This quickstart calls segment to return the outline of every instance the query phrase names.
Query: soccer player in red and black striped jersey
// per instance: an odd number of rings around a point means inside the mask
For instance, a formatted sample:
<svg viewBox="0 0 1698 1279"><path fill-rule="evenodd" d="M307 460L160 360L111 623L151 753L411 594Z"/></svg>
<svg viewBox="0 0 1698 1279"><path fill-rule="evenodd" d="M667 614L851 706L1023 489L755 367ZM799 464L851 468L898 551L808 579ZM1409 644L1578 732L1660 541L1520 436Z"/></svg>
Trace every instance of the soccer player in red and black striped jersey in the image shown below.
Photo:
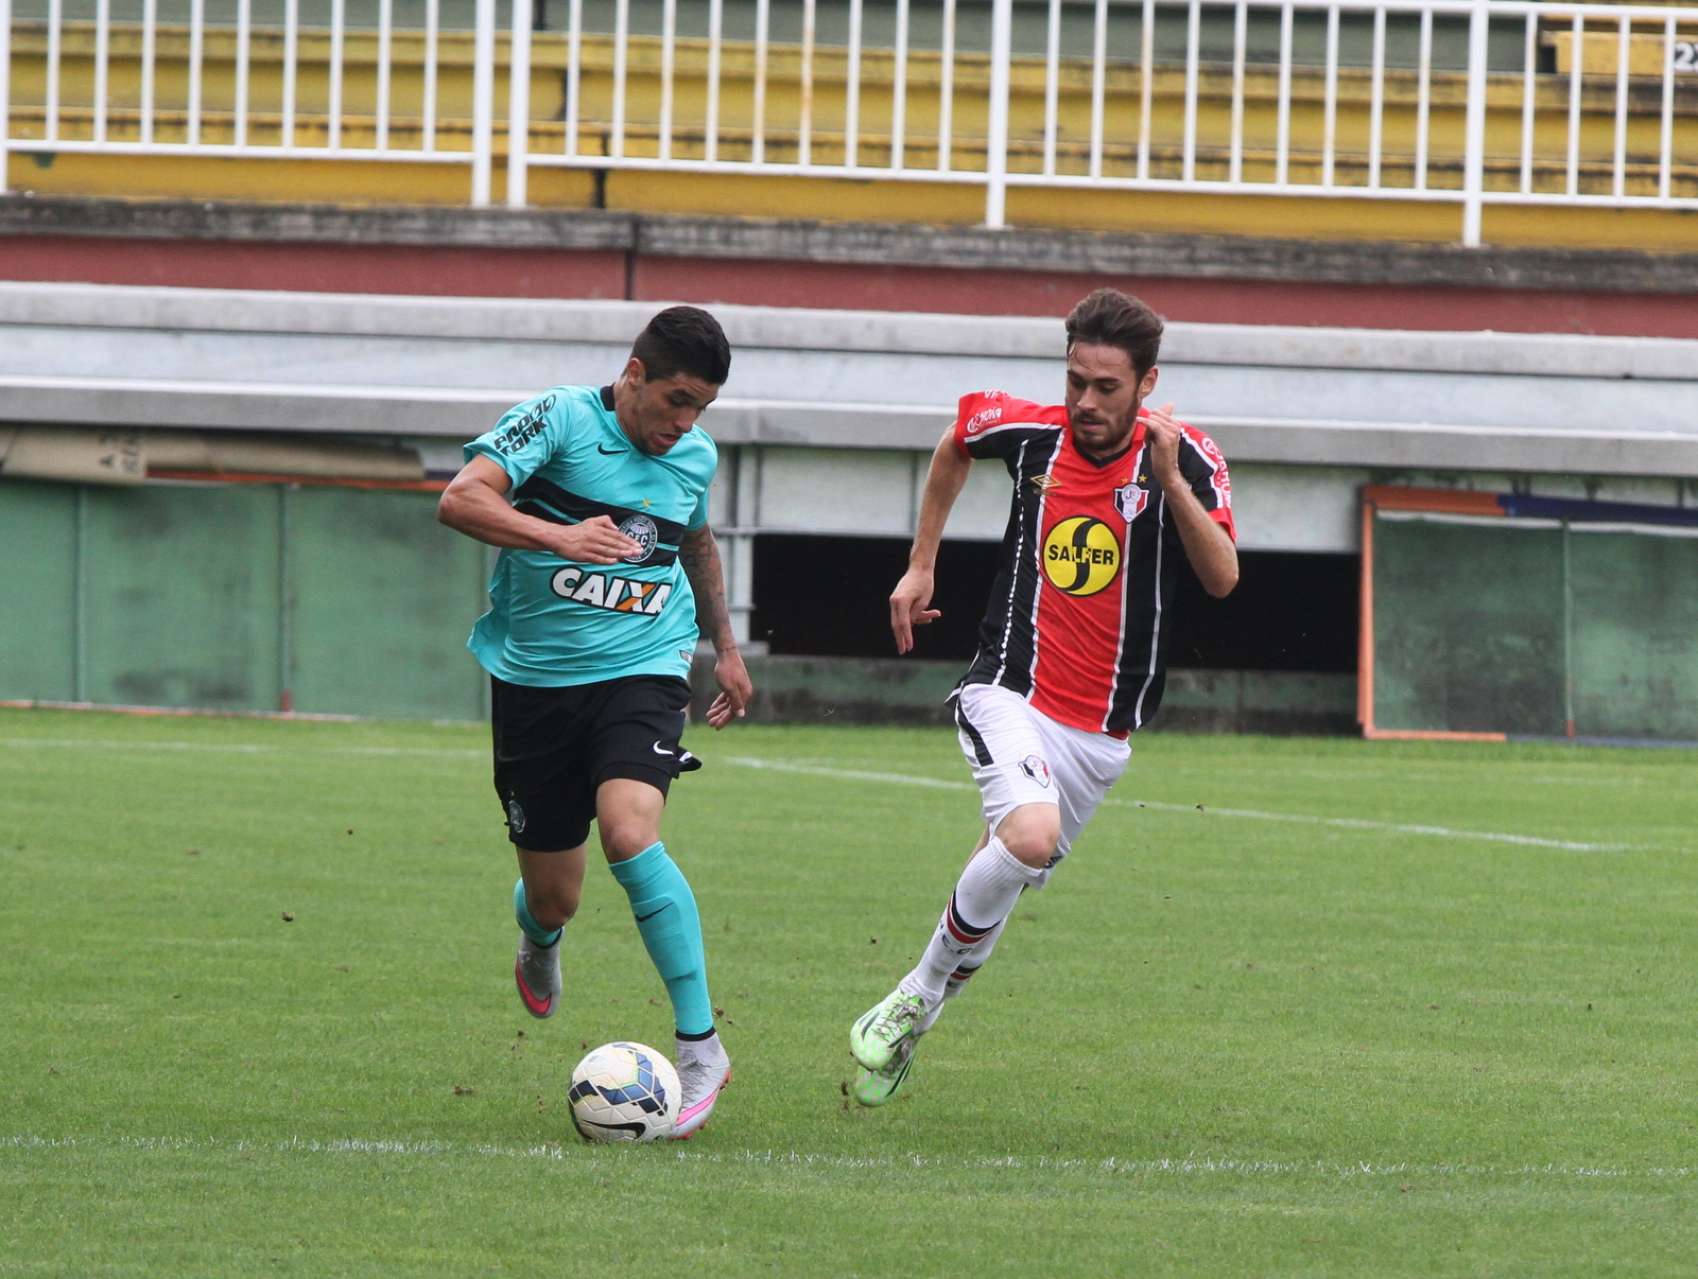
<svg viewBox="0 0 1698 1279"><path fill-rule="evenodd" d="M891 625L899 653L914 648L914 628L933 621L934 564L945 523L974 460L996 458L1014 483L1010 511L974 660L953 696L959 739L981 793L984 829L920 961L892 993L853 1023L850 1048L860 1067L853 1090L864 1105L888 1102L907 1076L918 1039L988 957L1022 891L1044 885L1130 757L1129 735L1153 717L1163 692L1169 608L1182 558L1213 597L1228 595L1239 578L1227 463L1211 439L1162 410L1143 407L1155 386L1163 320L1140 300L1103 288L1083 299L1067 317L1066 402L1047 407L996 392L968 394L933 455L907 571L890 597Z"/></svg>

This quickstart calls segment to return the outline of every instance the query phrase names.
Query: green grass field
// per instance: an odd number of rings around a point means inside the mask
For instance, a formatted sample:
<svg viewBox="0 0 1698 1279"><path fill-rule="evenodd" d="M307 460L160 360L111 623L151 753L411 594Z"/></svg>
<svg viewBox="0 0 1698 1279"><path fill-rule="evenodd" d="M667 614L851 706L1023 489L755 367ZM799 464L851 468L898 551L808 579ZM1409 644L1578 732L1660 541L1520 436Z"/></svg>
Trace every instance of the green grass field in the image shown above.
<svg viewBox="0 0 1698 1279"><path fill-rule="evenodd" d="M925 1042L904 1097L879 1112L847 1103L847 1025L913 962L973 840L977 802L949 731L740 727L686 739L709 762L675 788L665 834L701 901L716 1001L737 1074L709 1128L688 1144L592 1149L573 1137L563 1099L565 1078L586 1046L626 1036L669 1047L671 1018L616 883L596 866L566 945L566 1006L552 1022L529 1020L511 990L513 862L490 788L483 728L0 712L0 1273L85 1275L666 1274L1691 1275L1698 1266L1698 760L1692 753L1152 735L1050 889L1022 903L995 958Z"/></svg>

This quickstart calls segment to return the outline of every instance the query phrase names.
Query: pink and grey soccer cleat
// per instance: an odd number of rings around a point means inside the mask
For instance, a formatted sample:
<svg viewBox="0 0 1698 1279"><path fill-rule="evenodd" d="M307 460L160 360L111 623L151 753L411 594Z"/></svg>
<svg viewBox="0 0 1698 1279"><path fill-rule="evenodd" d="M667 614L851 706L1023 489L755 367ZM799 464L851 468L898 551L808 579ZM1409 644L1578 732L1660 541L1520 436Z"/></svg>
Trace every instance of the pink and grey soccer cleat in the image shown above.
<svg viewBox="0 0 1698 1279"><path fill-rule="evenodd" d="M526 1009L533 1017L544 1019L554 1015L562 988L562 980L559 956L560 946L559 940L546 947L539 945L521 930L514 972L516 987Z"/></svg>
<svg viewBox="0 0 1698 1279"><path fill-rule="evenodd" d="M672 1139L683 1140L689 1138L704 1125L713 1112L720 1093L731 1080L731 1066L728 1058L722 1057L716 1061L680 1057L677 1067L681 1088L681 1106L671 1134Z"/></svg>

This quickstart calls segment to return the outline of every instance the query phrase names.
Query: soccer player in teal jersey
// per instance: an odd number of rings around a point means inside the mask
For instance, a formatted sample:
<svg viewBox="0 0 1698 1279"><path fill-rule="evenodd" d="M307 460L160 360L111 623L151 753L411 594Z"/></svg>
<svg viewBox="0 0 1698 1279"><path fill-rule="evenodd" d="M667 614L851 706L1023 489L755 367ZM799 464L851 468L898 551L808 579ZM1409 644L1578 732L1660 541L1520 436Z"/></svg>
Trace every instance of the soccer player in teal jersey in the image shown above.
<svg viewBox="0 0 1698 1279"><path fill-rule="evenodd" d="M606 387L557 387L509 410L494 428L465 446L466 464L443 493L437 517L452 528L501 549L489 588L492 608L477 621L467 645L491 677L495 785L520 868L512 902L520 931L514 978L522 1001L533 1017L552 1017L561 992L560 940L580 901L591 821L673 1005L682 1100L673 1136L688 1137L706 1121L730 1075L730 1061L714 1027L700 920L690 886L660 840L659 825L670 783L700 764L682 745L691 661L702 625L716 650L718 693L706 717L715 730L744 715L753 688L730 626L720 557L707 518L707 494L717 463L717 447L695 424L729 374L730 348L716 319L696 307L672 307L657 314L638 337L618 380Z"/></svg>

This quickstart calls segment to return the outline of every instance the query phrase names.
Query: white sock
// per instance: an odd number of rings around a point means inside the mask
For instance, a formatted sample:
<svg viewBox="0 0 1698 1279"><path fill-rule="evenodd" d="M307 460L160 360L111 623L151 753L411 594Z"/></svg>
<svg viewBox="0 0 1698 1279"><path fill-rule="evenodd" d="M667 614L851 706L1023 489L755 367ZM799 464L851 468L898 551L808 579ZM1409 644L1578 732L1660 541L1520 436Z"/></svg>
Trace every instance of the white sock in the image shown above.
<svg viewBox="0 0 1698 1279"><path fill-rule="evenodd" d="M947 979L942 1000L930 1009L916 1026L914 1032L916 1036L926 1033L933 1027L947 1004L964 990L967 982L989 957L1002 933L1008 917L1006 917L969 951L962 954L956 968Z"/></svg>
<svg viewBox="0 0 1698 1279"><path fill-rule="evenodd" d="M1008 851L1001 841L993 836L966 866L918 965L899 983L899 989L923 997L929 1011L942 1003L949 978L961 965L964 959L989 939L991 943L1025 886L1041 883L1042 872L1024 865Z"/></svg>

